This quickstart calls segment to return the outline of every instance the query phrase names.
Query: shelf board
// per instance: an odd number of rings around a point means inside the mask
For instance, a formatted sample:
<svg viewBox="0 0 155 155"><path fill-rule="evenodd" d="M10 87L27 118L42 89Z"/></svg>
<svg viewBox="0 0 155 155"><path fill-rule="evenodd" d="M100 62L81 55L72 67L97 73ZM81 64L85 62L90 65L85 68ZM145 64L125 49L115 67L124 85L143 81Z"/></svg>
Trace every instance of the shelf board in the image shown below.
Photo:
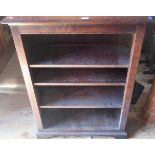
<svg viewBox="0 0 155 155"><path fill-rule="evenodd" d="M129 66L129 61L130 53L129 49L125 46L123 45L109 44L97 44L99 45L93 44L84 44L76 45L78 44L72 45L63 45L59 44L61 45L53 45L39 46L38 48L34 48L34 51L30 52L32 53L30 59L30 67L35 68L43 68L45 67L50 68L54 67L57 68L61 67L65 68L69 67L70 68L91 68L91 67L95 68L99 67L100 68L128 68Z"/></svg>
<svg viewBox="0 0 155 155"><path fill-rule="evenodd" d="M124 86L127 84L125 83L34 83L35 86Z"/></svg>
<svg viewBox="0 0 155 155"><path fill-rule="evenodd" d="M33 75L33 77L34 85L43 86L67 86L91 86L96 86L94 85L103 86L120 86L125 85L126 81L126 77L127 71L126 69L93 69L87 68L89 69L35 69L32 71Z"/></svg>
<svg viewBox="0 0 155 155"><path fill-rule="evenodd" d="M41 109L43 110L42 113L44 129L48 130L47 129L55 131L64 131L64 132L69 130L71 131L75 130L78 131L82 130L83 131L90 130L88 131L101 130L117 130L119 125L120 111L119 109Z"/></svg>
<svg viewBox="0 0 155 155"><path fill-rule="evenodd" d="M127 68L130 66L128 65L49 65L51 64L43 65L39 65L35 64L37 65L29 65L31 69L32 68Z"/></svg>
<svg viewBox="0 0 155 155"><path fill-rule="evenodd" d="M54 87L46 88L46 87L39 90L39 102L40 108L120 108L122 107L123 97L123 87Z"/></svg>

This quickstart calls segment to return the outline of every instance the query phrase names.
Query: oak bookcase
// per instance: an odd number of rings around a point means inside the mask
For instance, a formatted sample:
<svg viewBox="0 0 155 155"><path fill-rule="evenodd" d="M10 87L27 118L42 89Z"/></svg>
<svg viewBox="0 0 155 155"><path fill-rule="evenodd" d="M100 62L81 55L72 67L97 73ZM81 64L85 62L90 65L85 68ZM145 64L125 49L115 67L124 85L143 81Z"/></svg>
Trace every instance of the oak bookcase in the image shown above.
<svg viewBox="0 0 155 155"><path fill-rule="evenodd" d="M132 92L138 63L144 35L145 27L146 17L80 17L67 17L7 17L1 22L10 25L14 41L24 78L36 122L38 129L37 134L38 138L46 138L54 136L112 136L116 138L124 138L128 135L125 130Z"/></svg>

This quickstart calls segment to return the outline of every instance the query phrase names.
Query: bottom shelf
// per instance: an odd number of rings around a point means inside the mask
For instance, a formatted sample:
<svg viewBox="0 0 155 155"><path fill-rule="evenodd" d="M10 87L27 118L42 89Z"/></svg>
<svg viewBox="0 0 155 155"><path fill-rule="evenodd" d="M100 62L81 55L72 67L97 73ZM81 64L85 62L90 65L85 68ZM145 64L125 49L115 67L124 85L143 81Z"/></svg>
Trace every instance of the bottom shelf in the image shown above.
<svg viewBox="0 0 155 155"><path fill-rule="evenodd" d="M44 129L56 131L60 131L64 132L69 130L72 131L92 131L103 130L118 130L119 126L120 110L121 109L42 109L42 117Z"/></svg>
<svg viewBox="0 0 155 155"><path fill-rule="evenodd" d="M109 137L113 137L119 139L126 139L127 137L127 132L124 130L102 130L98 131L94 130L84 131L80 130L72 131L68 130L64 131L55 130L45 129L41 129L37 131L37 138L43 138L43 139L47 138L51 138L55 136L61 136L61 138L65 136L81 136L79 137L84 136L105 136L102 138Z"/></svg>

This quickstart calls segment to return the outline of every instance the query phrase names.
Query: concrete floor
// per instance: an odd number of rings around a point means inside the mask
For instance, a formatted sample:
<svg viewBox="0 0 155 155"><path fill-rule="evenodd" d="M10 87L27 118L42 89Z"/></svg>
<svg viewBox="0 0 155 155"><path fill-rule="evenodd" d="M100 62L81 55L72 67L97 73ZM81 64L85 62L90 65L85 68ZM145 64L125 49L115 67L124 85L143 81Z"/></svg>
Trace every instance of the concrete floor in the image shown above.
<svg viewBox="0 0 155 155"><path fill-rule="evenodd" d="M24 83L21 71L19 65L17 57L15 52L10 60L8 64L0 76L0 138L36 138L35 134L36 128L30 104ZM140 113L146 101L149 89L150 89L150 85L145 82L149 79L153 79L154 75L144 75L141 71L146 68L144 65L140 65L138 69L137 80L138 82L142 83L145 87L145 88L143 92L136 105L132 105L130 109L127 126L127 130L128 132L129 138L155 138L155 126L150 125L143 122L141 118ZM85 138L89 138L91 137L87 137Z"/></svg>

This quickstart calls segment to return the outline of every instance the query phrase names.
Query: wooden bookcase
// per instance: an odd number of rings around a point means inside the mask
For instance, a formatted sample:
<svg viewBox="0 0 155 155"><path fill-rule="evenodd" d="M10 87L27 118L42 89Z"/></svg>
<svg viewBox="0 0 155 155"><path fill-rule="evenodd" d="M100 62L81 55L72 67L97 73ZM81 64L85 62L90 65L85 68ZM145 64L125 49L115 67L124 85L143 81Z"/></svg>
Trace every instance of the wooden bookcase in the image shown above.
<svg viewBox="0 0 155 155"><path fill-rule="evenodd" d="M127 136L125 129L132 93L140 53L144 35L146 17L72 17L6 17L2 22L10 25L14 41L22 70L25 82L38 128L37 134L38 138L46 138L54 136L93 136L97 135L112 136L118 138L124 138Z"/></svg>

